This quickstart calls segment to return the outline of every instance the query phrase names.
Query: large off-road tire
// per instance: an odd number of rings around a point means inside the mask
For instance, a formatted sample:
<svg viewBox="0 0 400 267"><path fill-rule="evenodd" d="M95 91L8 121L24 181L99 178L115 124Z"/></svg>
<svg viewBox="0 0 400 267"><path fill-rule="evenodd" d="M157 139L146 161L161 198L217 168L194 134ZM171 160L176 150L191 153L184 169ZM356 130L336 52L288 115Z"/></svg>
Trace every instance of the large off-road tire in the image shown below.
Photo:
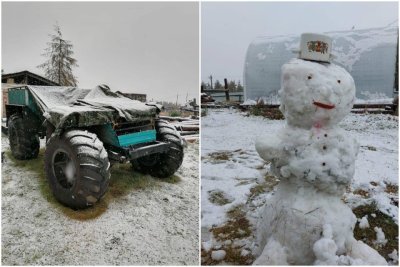
<svg viewBox="0 0 400 267"><path fill-rule="evenodd" d="M102 143L95 134L86 131L78 130L69 130L61 136L53 136L48 141L45 153L45 171L52 191L56 199L63 204L75 209L83 209L96 203L105 193L109 184L110 175L108 155Z"/></svg>
<svg viewBox="0 0 400 267"><path fill-rule="evenodd" d="M184 154L183 149L183 143L179 133L176 130L176 129L167 122L159 119L156 123L157 139L158 141L167 142L171 144L170 149L164 153L154 154L149 155L132 161L133 168L138 171L145 174L149 174L154 177L165 178L170 176L176 172L182 163Z"/></svg>
<svg viewBox="0 0 400 267"><path fill-rule="evenodd" d="M39 137L36 129L29 128L27 125L26 119L23 118L21 114L14 114L10 116L8 123L8 131L10 146L11 151L13 156L17 159L22 160L26 160L30 159L37 158L39 152L40 144Z"/></svg>

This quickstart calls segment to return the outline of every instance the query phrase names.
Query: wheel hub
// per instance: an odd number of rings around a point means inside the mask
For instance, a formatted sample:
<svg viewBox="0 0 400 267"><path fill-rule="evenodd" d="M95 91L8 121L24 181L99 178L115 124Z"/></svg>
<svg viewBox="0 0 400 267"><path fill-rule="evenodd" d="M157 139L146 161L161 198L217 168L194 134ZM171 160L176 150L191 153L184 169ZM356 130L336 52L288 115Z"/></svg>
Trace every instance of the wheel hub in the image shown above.
<svg viewBox="0 0 400 267"><path fill-rule="evenodd" d="M69 155L66 151L62 149L57 149L53 155L52 164L53 171L53 175L56 177L57 181L63 188L67 189L71 188L75 184L76 176L76 167L74 163Z"/></svg>

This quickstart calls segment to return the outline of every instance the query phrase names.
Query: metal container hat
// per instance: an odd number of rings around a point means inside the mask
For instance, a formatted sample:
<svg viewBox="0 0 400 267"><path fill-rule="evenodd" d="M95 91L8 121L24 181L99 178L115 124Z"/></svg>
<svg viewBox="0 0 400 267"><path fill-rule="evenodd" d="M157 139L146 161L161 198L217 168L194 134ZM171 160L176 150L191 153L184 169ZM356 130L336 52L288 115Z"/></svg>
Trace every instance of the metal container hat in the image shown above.
<svg viewBox="0 0 400 267"><path fill-rule="evenodd" d="M307 60L326 62L330 63L330 62L333 57L331 53L332 43L332 39L328 36L319 34L309 33L302 33L300 40L300 45L299 58Z"/></svg>

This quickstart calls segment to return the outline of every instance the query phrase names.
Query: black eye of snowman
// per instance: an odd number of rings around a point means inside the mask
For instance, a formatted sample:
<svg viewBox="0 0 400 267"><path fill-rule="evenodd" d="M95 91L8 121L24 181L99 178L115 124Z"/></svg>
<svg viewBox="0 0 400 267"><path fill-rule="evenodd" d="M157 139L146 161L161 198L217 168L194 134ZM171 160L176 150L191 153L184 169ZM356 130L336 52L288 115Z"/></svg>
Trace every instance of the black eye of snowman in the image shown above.
<svg viewBox="0 0 400 267"><path fill-rule="evenodd" d="M337 81L340 85L341 81L341 80L337 80Z"/></svg>
<svg viewBox="0 0 400 267"><path fill-rule="evenodd" d="M308 77L308 80L312 79L312 75L308 75L307 79Z"/></svg>

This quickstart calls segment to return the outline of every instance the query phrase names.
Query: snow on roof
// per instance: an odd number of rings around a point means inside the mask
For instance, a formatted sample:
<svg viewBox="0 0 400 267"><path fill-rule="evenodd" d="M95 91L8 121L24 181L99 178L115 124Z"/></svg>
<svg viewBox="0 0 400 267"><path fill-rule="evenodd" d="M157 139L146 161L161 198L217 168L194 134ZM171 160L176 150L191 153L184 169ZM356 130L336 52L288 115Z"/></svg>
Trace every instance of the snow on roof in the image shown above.
<svg viewBox="0 0 400 267"><path fill-rule="evenodd" d="M324 34L330 36L333 40L332 46L333 62L345 68L353 77L355 81L357 90L357 97L364 98L362 92L368 92L375 93L379 92L385 94L387 98L392 96L395 72L398 32L397 24L392 23L384 27L358 30L325 32ZM281 35L279 36L265 36L257 37L249 46L246 55L244 67L244 79L245 97L254 100L261 97L267 97L272 94L276 94L280 87L280 82L281 66L292 58L296 57L292 50L299 50L300 35Z"/></svg>

